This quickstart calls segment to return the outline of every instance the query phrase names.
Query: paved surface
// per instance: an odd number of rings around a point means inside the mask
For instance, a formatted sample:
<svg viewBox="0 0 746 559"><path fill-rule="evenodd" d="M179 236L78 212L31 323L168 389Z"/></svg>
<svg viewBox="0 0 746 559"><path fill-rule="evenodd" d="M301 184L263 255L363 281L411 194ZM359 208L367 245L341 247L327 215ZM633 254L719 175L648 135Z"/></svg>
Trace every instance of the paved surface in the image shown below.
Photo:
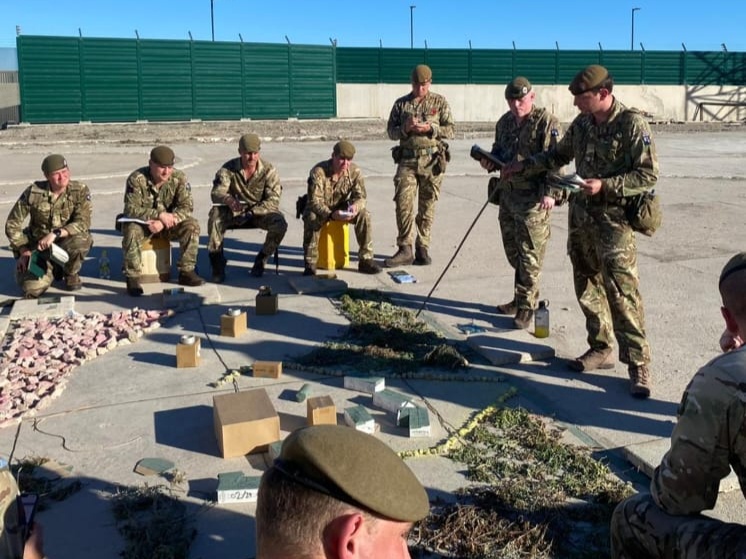
<svg viewBox="0 0 746 559"><path fill-rule="evenodd" d="M583 375L567 371L563 360L586 350L583 319L574 297L570 265L565 253L567 208L557 208L542 283L542 297L550 300L551 337L540 341L527 332L509 330L510 319L493 313L494 306L512 296L512 273L501 250L496 207L488 206L421 316L454 339L466 339L457 326L470 323L487 329L469 342L483 356L468 375L502 379L506 382L398 381L388 385L428 402L440 415L430 439L407 439L380 410L373 410L383 437L395 450L430 446L446 435L446 425L459 425L475 410L495 401L509 386L519 389L514 401L571 425L584 442L618 453L631 453L643 468L654 466L666 449L680 395L697 368L716 354L721 325L716 280L725 260L744 247L737 236L743 229L746 132L657 135L662 175L658 188L664 205L664 225L654 238L639 238L639 260L655 382L652 399L642 402L628 396L625 368ZM138 484L150 480L132 472L136 462L143 457L169 458L187 475L186 498L199 530L191 557L253 557L253 505L225 505L202 508L203 499L212 499L218 473L239 470L256 475L265 467L262 455L226 460L219 458L212 423L212 397L229 389L208 387L225 371L259 359L286 360L343 331L345 323L325 292L298 294L292 285L302 273L302 223L294 217L295 199L304 191L307 172L314 163L329 156L333 142L312 141L299 143L265 142L262 155L277 165L284 187L282 205L291 226L280 252L280 275L269 272L260 281L247 275L264 235L257 231L234 232L227 240L227 283L190 289L204 297L204 307L179 314L135 344L115 350L76 369L61 396L20 429L14 457L40 455L71 464L85 484L84 491L42 513L49 554L57 559L115 557L122 546L106 501L115 483ZM30 179L40 178L39 165L45 154L59 151L68 157L74 178L86 181L94 196L93 232L96 244L83 268L85 288L76 294L75 310L108 312L128 307L158 308L163 284L146 285L146 296L134 301L124 293L118 235L113 230L114 215L121 209L124 179L131 170L146 163L150 147L104 143L12 144L0 137L0 218L3 222L14 201ZM486 137L453 140L453 156L437 210L431 267L407 267L419 282L398 286L385 274L372 277L357 274L355 257L351 267L336 274L348 286L386 290L402 304L418 309L484 203L486 175L467 155L473 142L488 147L492 141ZM390 142L360 141L356 161L364 170L378 258L394 253L395 229ZM341 379L286 370L280 380L240 378L240 388L265 387L280 413L283 435L304 423L305 405L296 403L291 396L304 382L311 382L315 393L330 393L340 412L350 404L367 403L366 396L343 389ZM203 231L206 225L210 183L215 170L235 153L236 142L173 143L179 165L190 177ZM443 458L421 458L408 461L433 496L444 496L464 483L460 467ZM175 369L175 345L184 332L202 336L202 365L193 369ZM228 307L248 309L249 333L236 339L219 337L219 317ZM280 294L280 312L273 316L254 316L254 296L264 283ZM739 491L722 494L715 515L735 520L745 516ZM9 250L1 249L0 299L17 296ZM97 257L108 248L113 279L98 279ZM0 454L7 455L13 446L16 428L0 430ZM206 251L202 250L198 266L203 275L210 274Z"/></svg>

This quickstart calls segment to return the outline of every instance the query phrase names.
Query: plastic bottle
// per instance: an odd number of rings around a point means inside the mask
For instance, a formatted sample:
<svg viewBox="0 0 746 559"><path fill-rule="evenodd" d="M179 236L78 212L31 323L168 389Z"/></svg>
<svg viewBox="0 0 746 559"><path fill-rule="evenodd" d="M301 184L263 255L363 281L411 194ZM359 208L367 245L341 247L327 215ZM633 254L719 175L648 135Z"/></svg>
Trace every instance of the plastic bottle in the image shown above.
<svg viewBox="0 0 746 559"><path fill-rule="evenodd" d="M101 255L99 259L99 278L104 279L110 279L110 262L106 250L102 250Z"/></svg>
<svg viewBox="0 0 746 559"><path fill-rule="evenodd" d="M539 306L535 313L535 328L534 335L538 338L545 338L549 336L550 326L549 307L549 300L543 300L539 302Z"/></svg>

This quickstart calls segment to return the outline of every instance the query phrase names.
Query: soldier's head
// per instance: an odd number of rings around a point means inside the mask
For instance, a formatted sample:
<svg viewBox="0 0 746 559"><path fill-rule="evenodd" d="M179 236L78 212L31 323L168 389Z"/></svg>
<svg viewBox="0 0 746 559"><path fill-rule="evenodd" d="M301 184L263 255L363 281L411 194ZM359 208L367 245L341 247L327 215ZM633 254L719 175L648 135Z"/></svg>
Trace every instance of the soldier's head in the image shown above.
<svg viewBox="0 0 746 559"><path fill-rule="evenodd" d="M425 97L429 91L430 86L432 82L432 71L428 65L421 64L414 67L411 73L412 95L418 99Z"/></svg>
<svg viewBox="0 0 746 559"><path fill-rule="evenodd" d="M728 330L732 332L738 332L742 335L746 334L746 252L741 252L732 257L725 265L721 273L719 281L719 288L722 300L722 306L721 311L725 320Z"/></svg>
<svg viewBox="0 0 746 559"><path fill-rule="evenodd" d="M574 104L582 113L591 114L595 114L607 110L611 105L613 101L612 93L613 89L613 78L605 67L593 64L588 66L577 73L569 85L569 89L574 97Z"/></svg>
<svg viewBox="0 0 746 559"><path fill-rule="evenodd" d="M257 559L277 559L287 557L347 557L400 559L409 557L406 539L413 523L429 514L429 502L425 490L406 464L384 443L373 436L345 426L319 425L296 430L285 440L279 457L262 477L256 511Z"/></svg>
<svg viewBox="0 0 746 559"><path fill-rule="evenodd" d="M239 145L238 149L241 159L242 166L248 169L252 169L256 168L260 155L259 153L261 149L261 140L257 134L250 133L242 136L239 140Z"/></svg>
<svg viewBox="0 0 746 559"><path fill-rule="evenodd" d="M65 157L59 154L53 154L46 157L43 161L41 167L43 173L53 190L59 190L67 187L70 180L70 171Z"/></svg>
<svg viewBox="0 0 746 559"><path fill-rule="evenodd" d="M533 107L535 97L535 93L528 79L522 76L518 76L508 83L505 90L505 98L511 112L518 122L522 121L531 111Z"/></svg>
<svg viewBox="0 0 746 559"><path fill-rule="evenodd" d="M348 170L356 151L355 146L350 142L346 140L341 140L334 145L332 155L332 162L333 172L335 175Z"/></svg>
<svg viewBox="0 0 746 559"><path fill-rule="evenodd" d="M162 145L154 148L150 151L149 167L150 175L153 182L157 185L159 185L169 180L174 170L175 159L175 155L172 149L166 146Z"/></svg>

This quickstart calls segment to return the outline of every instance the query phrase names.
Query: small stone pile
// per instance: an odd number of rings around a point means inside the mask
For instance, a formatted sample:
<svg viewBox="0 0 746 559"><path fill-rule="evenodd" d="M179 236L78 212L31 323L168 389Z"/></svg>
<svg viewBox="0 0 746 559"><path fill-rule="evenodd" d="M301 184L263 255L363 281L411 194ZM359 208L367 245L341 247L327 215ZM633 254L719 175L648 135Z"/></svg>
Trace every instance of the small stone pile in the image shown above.
<svg viewBox="0 0 746 559"><path fill-rule="evenodd" d="M43 408L62 392L73 368L109 351L120 345L133 343L144 334L160 326L159 320L171 313L158 310L141 310L136 308L107 314L100 313L76 314L60 318L23 319L13 323L9 332L3 342L0 364L0 428L19 422L26 415Z"/></svg>

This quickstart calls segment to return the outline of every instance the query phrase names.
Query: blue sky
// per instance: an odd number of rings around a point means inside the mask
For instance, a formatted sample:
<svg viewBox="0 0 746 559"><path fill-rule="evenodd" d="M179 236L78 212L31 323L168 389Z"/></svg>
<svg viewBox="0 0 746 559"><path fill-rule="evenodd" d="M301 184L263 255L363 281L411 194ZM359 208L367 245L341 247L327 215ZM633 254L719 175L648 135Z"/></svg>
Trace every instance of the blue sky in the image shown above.
<svg viewBox="0 0 746 559"><path fill-rule="evenodd" d="M584 0L542 0L524 1L484 0L477 2L457 0L271 0L262 2L249 0L212 0L216 41L238 41L240 33L245 42L283 43L286 35L292 43L329 44L329 39L336 39L339 46L359 46L410 47L410 13L413 21L413 42L418 47L443 48L468 48L470 40L473 48L500 48L542 49L597 49L600 42L604 50L626 50L630 48L632 31L632 8L640 8L635 14L635 50L641 41L647 50L681 50L683 42L688 50L721 50L724 42L729 51L746 51L746 3L742 0L713 0L695 3L682 0L618 0L603 2ZM27 35L77 36L80 28L84 37L135 37L136 29L142 39L188 39L190 30L195 40L211 40L211 0L0 0L0 47L15 47L16 24Z"/></svg>

